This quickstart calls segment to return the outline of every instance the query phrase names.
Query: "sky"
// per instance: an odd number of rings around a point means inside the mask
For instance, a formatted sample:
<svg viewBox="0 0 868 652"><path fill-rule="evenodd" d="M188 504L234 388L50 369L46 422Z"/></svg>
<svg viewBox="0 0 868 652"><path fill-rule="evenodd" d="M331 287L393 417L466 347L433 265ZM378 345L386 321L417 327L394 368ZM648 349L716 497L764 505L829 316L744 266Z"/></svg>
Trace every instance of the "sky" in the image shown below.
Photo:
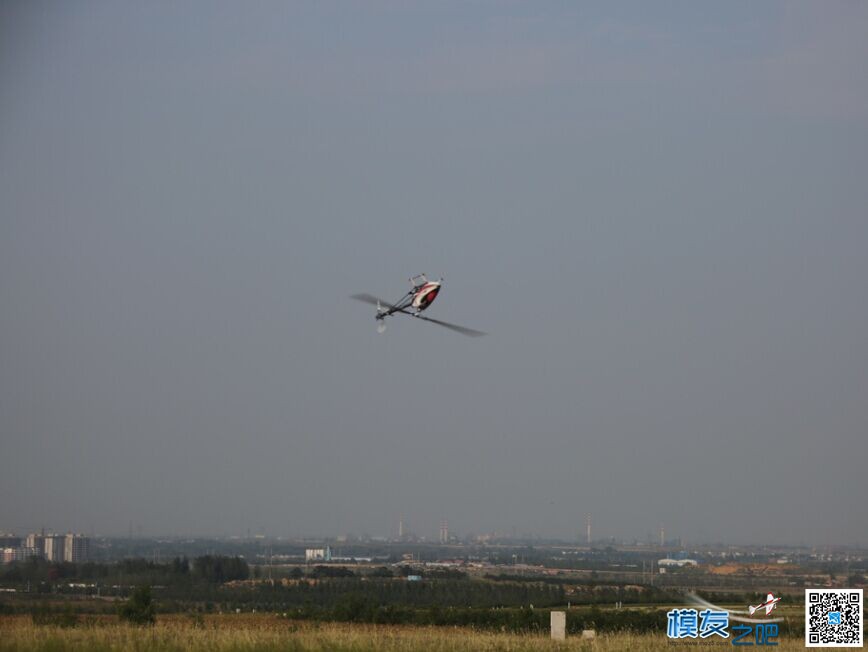
<svg viewBox="0 0 868 652"><path fill-rule="evenodd" d="M400 517L418 535L433 536L445 517L452 532L579 538L590 513L595 538L656 538L659 528L688 542L868 545L868 254L868 4L857 2L372 2L3 2L0 17L0 530L71 530L109 534L239 535L248 531L276 536L395 535ZM429 315L490 333L471 339L433 325L395 317L380 336L372 308L347 298L362 291L397 300L420 271L445 283Z"/></svg>

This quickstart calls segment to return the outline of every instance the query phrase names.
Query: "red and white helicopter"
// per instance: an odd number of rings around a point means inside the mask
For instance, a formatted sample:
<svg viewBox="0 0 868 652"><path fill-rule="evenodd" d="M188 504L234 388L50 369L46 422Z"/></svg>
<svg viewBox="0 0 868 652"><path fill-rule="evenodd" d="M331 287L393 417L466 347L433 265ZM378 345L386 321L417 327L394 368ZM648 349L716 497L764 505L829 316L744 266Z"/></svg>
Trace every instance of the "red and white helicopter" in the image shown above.
<svg viewBox="0 0 868 652"><path fill-rule="evenodd" d="M766 613L764 614L769 615L776 606L781 599L781 597L775 598L773 594L769 592L766 602L762 604L754 606L749 606L749 615L753 615L757 611L764 608Z"/></svg>
<svg viewBox="0 0 868 652"><path fill-rule="evenodd" d="M486 333L424 316L420 314L431 305L440 292L443 278L438 281L429 281L424 273L409 279L413 288L393 304L366 293L351 295L351 298L377 306L376 320L378 333L382 333L386 330L385 318L396 313L404 314L436 324L440 325L465 335L476 337L485 335Z"/></svg>

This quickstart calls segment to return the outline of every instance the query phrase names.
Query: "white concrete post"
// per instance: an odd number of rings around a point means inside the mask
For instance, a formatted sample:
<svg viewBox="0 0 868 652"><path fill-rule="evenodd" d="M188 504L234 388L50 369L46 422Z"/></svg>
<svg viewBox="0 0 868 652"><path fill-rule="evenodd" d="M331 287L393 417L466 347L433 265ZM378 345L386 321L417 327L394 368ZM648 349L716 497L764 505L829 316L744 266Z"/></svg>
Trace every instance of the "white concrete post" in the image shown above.
<svg viewBox="0 0 868 652"><path fill-rule="evenodd" d="M565 640L566 636L566 613L562 611L552 611L550 616L551 620L551 638L555 640Z"/></svg>

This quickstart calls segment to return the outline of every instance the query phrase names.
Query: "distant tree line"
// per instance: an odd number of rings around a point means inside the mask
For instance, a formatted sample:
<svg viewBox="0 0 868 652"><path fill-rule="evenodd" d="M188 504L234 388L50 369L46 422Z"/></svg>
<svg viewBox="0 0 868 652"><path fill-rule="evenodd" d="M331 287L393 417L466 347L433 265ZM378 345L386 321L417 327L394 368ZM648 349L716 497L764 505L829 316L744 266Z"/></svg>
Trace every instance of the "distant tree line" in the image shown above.
<svg viewBox="0 0 868 652"><path fill-rule="evenodd" d="M307 605L328 610L334 609L349 595L378 606L399 606L412 608L429 607L477 607L492 608L527 605L542 607L565 604L565 594L561 586L538 583L497 583L474 579L424 579L420 582L370 576L364 577L331 577L324 579L312 578L287 584L263 582L243 590L233 590L229 587L220 587L213 597L220 602L230 601L230 609L237 602L260 610L283 611Z"/></svg>
<svg viewBox="0 0 868 652"><path fill-rule="evenodd" d="M546 632L550 625L550 610L527 606L506 608L446 607L435 606L424 608L379 604L357 593L351 593L344 596L331 608L319 608L308 605L288 613L287 618L383 624L399 624L423 626L459 626L513 632ZM574 635L585 629L609 631L660 632L665 630L667 620L665 609L631 609L603 611L596 607L585 609L572 609L567 612L567 631Z"/></svg>
<svg viewBox="0 0 868 652"><path fill-rule="evenodd" d="M28 560L0 566L0 585L13 586L29 584L32 591L51 592L63 591L63 587L71 583L88 583L99 584L105 587L118 586L140 586L187 587L194 584L218 584L232 580L247 579L250 575L249 564L240 557L206 555L189 560L184 557L173 558L169 563L157 563L143 559L127 559L114 563L84 563L52 562L34 557Z"/></svg>

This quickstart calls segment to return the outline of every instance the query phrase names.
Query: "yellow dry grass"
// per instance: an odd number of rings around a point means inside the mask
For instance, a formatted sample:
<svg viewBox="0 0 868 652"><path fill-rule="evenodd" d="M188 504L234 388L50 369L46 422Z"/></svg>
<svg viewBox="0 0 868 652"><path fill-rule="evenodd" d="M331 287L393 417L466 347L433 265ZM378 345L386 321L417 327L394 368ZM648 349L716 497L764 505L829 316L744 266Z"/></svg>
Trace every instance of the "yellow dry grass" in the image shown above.
<svg viewBox="0 0 868 652"><path fill-rule="evenodd" d="M555 642L544 636L488 632L457 628L301 623L266 615L224 615L206 617L198 622L183 616L162 616L155 627L142 628L119 624L114 618L98 618L73 628L62 629L58 627L33 625L29 617L0 617L0 651L44 651L77 650L150 652L155 651L179 652L316 651L364 652L370 650L393 652L416 650L445 651L526 651L597 650L636 651L731 647L730 641L694 646L669 641L664 634L601 634L592 642L573 637L564 642ZM803 640L782 639L778 651L803 649Z"/></svg>

